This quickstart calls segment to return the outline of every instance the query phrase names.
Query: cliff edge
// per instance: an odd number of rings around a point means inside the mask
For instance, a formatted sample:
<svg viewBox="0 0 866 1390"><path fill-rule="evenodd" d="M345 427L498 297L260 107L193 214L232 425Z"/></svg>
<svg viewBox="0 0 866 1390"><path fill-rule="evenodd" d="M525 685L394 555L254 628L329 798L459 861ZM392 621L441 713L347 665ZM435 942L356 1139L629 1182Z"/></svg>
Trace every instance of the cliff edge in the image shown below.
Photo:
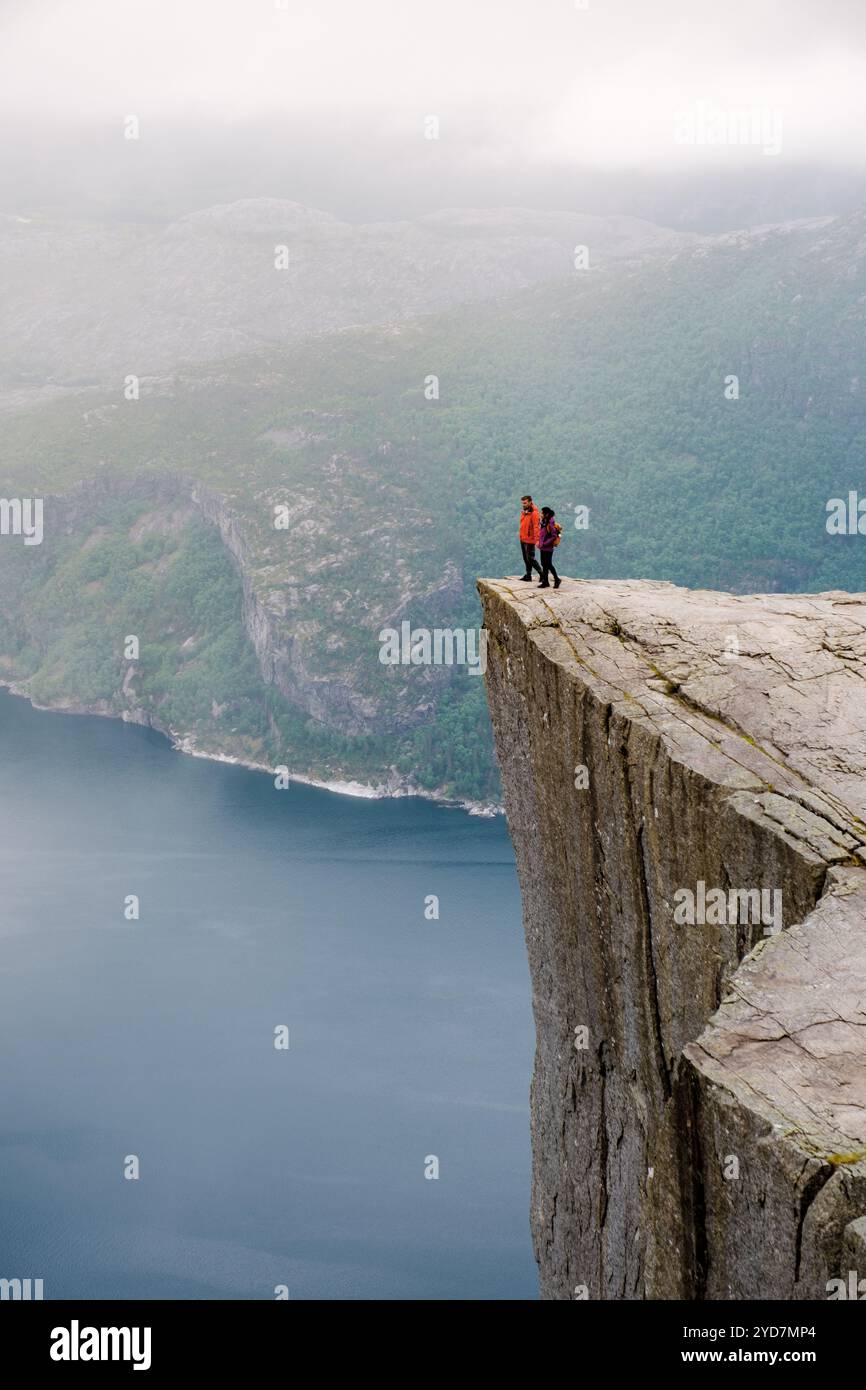
<svg viewBox="0 0 866 1390"><path fill-rule="evenodd" d="M826 1299L851 1270L866 1279L866 594L733 596L652 582L565 582L557 592L513 580L479 582L488 636L488 693L522 895L538 1039L531 1102L534 1163L531 1219L543 1298Z"/></svg>

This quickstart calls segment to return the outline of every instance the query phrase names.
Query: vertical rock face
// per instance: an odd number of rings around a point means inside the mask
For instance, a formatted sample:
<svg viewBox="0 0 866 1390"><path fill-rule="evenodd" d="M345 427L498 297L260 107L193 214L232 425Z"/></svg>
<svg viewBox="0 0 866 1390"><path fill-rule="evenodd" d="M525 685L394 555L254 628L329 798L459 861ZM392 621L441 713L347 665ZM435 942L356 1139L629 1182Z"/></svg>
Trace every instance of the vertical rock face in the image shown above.
<svg viewBox="0 0 866 1390"><path fill-rule="evenodd" d="M647 582L568 582L543 594L521 582L480 581L488 638L488 691L523 899L537 1035L532 1101L534 1168L531 1217L543 1297L552 1298L826 1298L831 1279L866 1278L866 709L866 595L736 597Z"/></svg>
<svg viewBox="0 0 866 1390"><path fill-rule="evenodd" d="M432 623L447 617L462 592L462 577L453 561L448 560L432 586L410 586L390 613L362 613L359 629L369 631L369 639L352 658L336 659L330 675L318 668L334 633L334 615L357 597L340 585L342 597L325 624L301 561L315 538L306 532L288 553L299 562L299 577L292 581L264 545L260 516L272 514L263 501L256 521L239 514L233 499L199 482L189 483L191 498L206 520L217 527L243 584L243 622L266 685L273 685L291 705L310 716L325 728L351 737L369 734L396 734L415 727L429 716L432 698L446 685L450 672L440 666L423 668L423 693L417 704L405 698L405 690L364 680L371 670L381 674L382 665L369 659L380 627L398 625L412 607L421 610ZM341 638L336 643L337 652L345 645Z"/></svg>

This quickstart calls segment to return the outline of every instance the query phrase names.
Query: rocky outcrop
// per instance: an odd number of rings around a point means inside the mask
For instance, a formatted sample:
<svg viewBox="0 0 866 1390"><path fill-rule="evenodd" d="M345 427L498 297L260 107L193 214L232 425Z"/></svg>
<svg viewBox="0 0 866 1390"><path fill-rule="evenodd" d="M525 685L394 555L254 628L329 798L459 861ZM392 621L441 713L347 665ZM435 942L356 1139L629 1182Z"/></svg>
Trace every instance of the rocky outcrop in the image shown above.
<svg viewBox="0 0 866 1390"><path fill-rule="evenodd" d="M327 650L329 631L308 600L311 582L316 583L317 574L308 572L317 562L315 541L303 527L308 499L294 497L297 515L291 517L292 530L283 548L290 558L275 560L265 537L265 526L274 514L263 499L254 518L240 516L229 497L200 483L190 484L190 496L206 520L216 526L243 584L243 622L266 685L273 685L288 702L326 728L349 737L373 734L398 734L429 719L432 698L447 682L452 672L442 668L427 668L420 672L422 692L415 701L370 681L371 670L378 676L376 633L383 626L395 626L413 610L422 612L431 625L448 616L462 593L463 579L453 561L446 561L441 577L430 587L409 582L409 592L394 611L378 616L368 608L366 594L352 596L358 627L369 629L369 641L354 662L338 661L333 675L316 668ZM274 499L282 501L284 494L278 491Z"/></svg>
<svg viewBox="0 0 866 1390"><path fill-rule="evenodd" d="M523 898L538 1039L531 1105L534 1158L532 1228L545 1298L822 1298L853 1268L866 1278L866 627L866 595L738 597L646 582L570 583L544 593L519 582L480 581L488 644L488 693Z"/></svg>
<svg viewBox="0 0 866 1390"><path fill-rule="evenodd" d="M112 474L86 480L46 501L52 524L39 560L50 565L55 538L79 540L83 550L123 513L136 516L128 535L136 541L150 533L176 531L199 517L217 530L242 584L242 623L258 661L263 687L273 686L292 707L328 731L350 738L367 735L398 735L428 720L436 698L454 675L449 667L428 667L414 670L410 688L403 672L386 670L377 660L379 630L419 615L427 624L448 623L463 590L463 578L454 560L446 560L435 579L402 574L353 595L328 566L332 560L338 566L349 549L348 542L325 558L324 569L306 525L309 500L296 492L257 497L253 507L239 505L238 498L180 473L145 472L135 476ZM350 605L365 640L351 655L332 648L337 627L332 615ZM273 531L273 502L288 495L294 509L288 534ZM150 721L135 706L132 687L117 688L117 703L127 719ZM106 714L113 708L107 699L99 708L81 703L72 689L62 707ZM6 616L20 626L23 617L12 604Z"/></svg>

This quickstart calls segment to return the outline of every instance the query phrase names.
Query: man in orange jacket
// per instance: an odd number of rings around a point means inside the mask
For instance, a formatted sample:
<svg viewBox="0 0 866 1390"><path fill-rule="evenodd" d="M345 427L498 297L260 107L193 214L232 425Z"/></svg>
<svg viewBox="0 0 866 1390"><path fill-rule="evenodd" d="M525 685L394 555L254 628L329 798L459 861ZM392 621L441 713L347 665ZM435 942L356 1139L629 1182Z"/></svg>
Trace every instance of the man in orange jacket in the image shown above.
<svg viewBox="0 0 866 1390"><path fill-rule="evenodd" d="M520 541L526 573L520 577L522 581L531 581L533 568L541 576L541 568L535 557L535 547L539 544L540 532L540 521L538 509L533 502L531 496L525 495L522 499L522 511L520 521Z"/></svg>

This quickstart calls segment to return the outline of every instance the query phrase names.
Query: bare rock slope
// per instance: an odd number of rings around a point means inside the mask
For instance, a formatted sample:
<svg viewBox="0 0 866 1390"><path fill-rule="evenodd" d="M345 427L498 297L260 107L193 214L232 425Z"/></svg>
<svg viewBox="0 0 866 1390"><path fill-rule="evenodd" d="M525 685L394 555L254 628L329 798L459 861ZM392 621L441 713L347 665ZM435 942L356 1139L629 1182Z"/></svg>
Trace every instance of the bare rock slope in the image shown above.
<svg viewBox="0 0 866 1390"><path fill-rule="evenodd" d="M647 582L565 582L559 591L485 579L479 583L488 634L488 692L523 897L537 1033L532 1109L534 1164L532 1223L544 1297L552 1298L824 1298L851 1269L866 1277L866 787L866 594L734 596Z"/></svg>

